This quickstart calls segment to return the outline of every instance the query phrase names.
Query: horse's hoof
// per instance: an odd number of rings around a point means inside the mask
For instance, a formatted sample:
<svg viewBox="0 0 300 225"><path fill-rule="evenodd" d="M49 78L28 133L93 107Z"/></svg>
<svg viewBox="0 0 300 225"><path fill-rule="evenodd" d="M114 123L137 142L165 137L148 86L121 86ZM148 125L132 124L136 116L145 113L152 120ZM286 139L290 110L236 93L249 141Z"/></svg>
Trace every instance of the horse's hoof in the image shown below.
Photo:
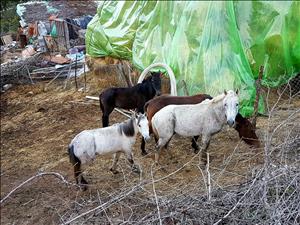
<svg viewBox="0 0 300 225"><path fill-rule="evenodd" d="M116 170L111 168L110 171L114 174L118 174L120 172Z"/></svg>
<svg viewBox="0 0 300 225"><path fill-rule="evenodd" d="M142 156L146 156L148 153L146 151L142 151L141 155L142 153Z"/></svg>
<svg viewBox="0 0 300 225"><path fill-rule="evenodd" d="M175 160L171 163L176 164L180 163L177 161L179 160Z"/></svg>
<svg viewBox="0 0 300 225"><path fill-rule="evenodd" d="M88 188L86 184L82 185L80 187L82 191L86 191Z"/></svg>
<svg viewBox="0 0 300 225"><path fill-rule="evenodd" d="M164 167L160 167L160 170L164 172L164 173L168 173L167 169Z"/></svg>
<svg viewBox="0 0 300 225"><path fill-rule="evenodd" d="M206 170L207 162L207 161L202 159L200 163L200 167L202 170Z"/></svg>
<svg viewBox="0 0 300 225"><path fill-rule="evenodd" d="M192 145L191 145L194 150L195 153L198 153L199 151L199 146L198 145L193 143Z"/></svg>
<svg viewBox="0 0 300 225"><path fill-rule="evenodd" d="M134 165L132 168L132 171L136 173L140 174L141 171L140 170L138 167L138 166Z"/></svg>
<svg viewBox="0 0 300 225"><path fill-rule="evenodd" d="M83 177L80 183L80 188L82 191L86 191L88 188L88 183Z"/></svg>

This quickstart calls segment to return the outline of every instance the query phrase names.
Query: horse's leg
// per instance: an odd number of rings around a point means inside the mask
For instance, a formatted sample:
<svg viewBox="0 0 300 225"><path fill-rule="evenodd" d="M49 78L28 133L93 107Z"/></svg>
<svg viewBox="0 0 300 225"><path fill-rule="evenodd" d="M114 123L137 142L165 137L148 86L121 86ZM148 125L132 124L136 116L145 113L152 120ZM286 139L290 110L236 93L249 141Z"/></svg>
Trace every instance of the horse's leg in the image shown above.
<svg viewBox="0 0 300 225"><path fill-rule="evenodd" d="M168 147L171 140L171 137L168 142L167 140L167 142L164 147L167 152L169 156L169 157L171 161L174 157L171 151L168 150Z"/></svg>
<svg viewBox="0 0 300 225"><path fill-rule="evenodd" d="M143 156L144 156L148 154L145 150L145 141L143 137L142 136L141 147L141 151Z"/></svg>
<svg viewBox="0 0 300 225"><path fill-rule="evenodd" d="M197 141L199 137L200 136L194 136L192 139L192 145L191 146L193 147L195 155L196 154L199 152L199 147L197 143Z"/></svg>
<svg viewBox="0 0 300 225"><path fill-rule="evenodd" d="M103 112L102 119L102 126L105 127L109 126L109 116L113 110L115 108L112 106L108 106L106 107L105 107Z"/></svg>
<svg viewBox="0 0 300 225"><path fill-rule="evenodd" d="M202 138L202 160L205 166L207 163L207 149L209 145L211 137L210 135L203 135Z"/></svg>
<svg viewBox="0 0 300 225"><path fill-rule="evenodd" d="M105 116L104 118L105 111L105 108L103 102L104 101L101 96L100 94L99 98L100 108L102 112L102 127L104 127L108 126L108 120Z"/></svg>
<svg viewBox="0 0 300 225"><path fill-rule="evenodd" d="M81 162L79 161L78 163L77 161L75 165L74 163L74 174L77 185L78 184L82 187L83 191L87 190L87 187L86 186L88 183L84 178L82 174L81 166Z"/></svg>
<svg viewBox="0 0 300 225"><path fill-rule="evenodd" d="M70 145L72 146L69 146L68 151L70 159L71 164L72 164L74 171L74 175L77 185L78 183L81 187L82 183L84 185L88 184L86 180L83 178L82 173L81 165L81 161L74 153L74 145ZM86 186L83 186L83 190L85 190L87 189Z"/></svg>
<svg viewBox="0 0 300 225"><path fill-rule="evenodd" d="M156 146L155 159L156 166L157 165L159 165L159 156L161 151L164 146L165 148L165 145L169 142L171 137L169 138L159 138L158 142Z"/></svg>
<svg viewBox="0 0 300 225"><path fill-rule="evenodd" d="M131 167L133 172L138 173L140 173L140 170L137 165L134 164L133 156L131 150L129 151L125 151L125 153L127 160L129 163Z"/></svg>
<svg viewBox="0 0 300 225"><path fill-rule="evenodd" d="M74 176L77 184L79 184L79 180L81 173L81 168L80 164L82 163L78 162L80 163L75 163L77 164L73 165L74 171Z"/></svg>
<svg viewBox="0 0 300 225"><path fill-rule="evenodd" d="M144 138L142 138L141 147L142 155L144 156L148 154L146 150L145 149L145 143L146 145ZM158 141L158 138L154 135L155 143L159 142Z"/></svg>
<svg viewBox="0 0 300 225"><path fill-rule="evenodd" d="M113 162L112 166L110 170L113 174L115 174L119 173L116 168L117 166L118 161L120 157L121 152L118 152L114 154Z"/></svg>

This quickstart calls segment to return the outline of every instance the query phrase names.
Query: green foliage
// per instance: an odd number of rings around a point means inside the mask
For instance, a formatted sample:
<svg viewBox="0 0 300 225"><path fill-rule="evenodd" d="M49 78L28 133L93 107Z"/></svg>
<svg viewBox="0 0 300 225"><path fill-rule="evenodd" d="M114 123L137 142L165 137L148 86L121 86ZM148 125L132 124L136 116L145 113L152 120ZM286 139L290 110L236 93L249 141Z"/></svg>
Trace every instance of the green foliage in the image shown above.
<svg viewBox="0 0 300 225"><path fill-rule="evenodd" d="M0 19L1 29L1 35L6 33L9 32L16 32L18 28L20 19L16 13L16 7L13 7L9 9L2 12L1 15Z"/></svg>
<svg viewBox="0 0 300 225"><path fill-rule="evenodd" d="M19 21L20 19L17 14L16 12L16 8L17 4L24 2L26 2L26 0L1 0L0 2L1 18L0 16L1 31L1 35L6 33L9 32L16 32L19 25Z"/></svg>
<svg viewBox="0 0 300 225"><path fill-rule="evenodd" d="M15 6L21 2L24 2L24 0L1 0L0 3L0 10L2 15L3 12L2 11L6 10L12 7L17 7Z"/></svg>

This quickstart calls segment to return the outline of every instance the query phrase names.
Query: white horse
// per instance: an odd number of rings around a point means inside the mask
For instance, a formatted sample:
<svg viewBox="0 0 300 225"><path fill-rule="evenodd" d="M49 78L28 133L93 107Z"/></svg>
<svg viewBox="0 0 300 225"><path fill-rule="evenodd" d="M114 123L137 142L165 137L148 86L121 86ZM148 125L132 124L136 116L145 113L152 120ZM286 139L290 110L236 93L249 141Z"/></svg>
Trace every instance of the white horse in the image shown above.
<svg viewBox="0 0 300 225"><path fill-rule="evenodd" d="M224 93L210 100L206 100L198 104L184 105L169 105L163 108L155 114L151 121L154 134L158 140L156 148L155 160L158 165L159 155L162 148L167 146L174 133L176 133L182 136L190 137L195 136L202 135L202 149L203 159L206 160L206 152L212 135L218 133L227 122L229 126L233 126L235 122L235 118L238 112L239 104L238 95L238 91L229 90L228 92L224 91Z"/></svg>
<svg viewBox="0 0 300 225"><path fill-rule="evenodd" d="M143 114L134 115L130 119L122 123L119 123L108 127L90 130L85 130L78 134L71 142L68 149L70 161L74 167L74 174L77 184L83 185L83 189L86 190L85 185L89 183L85 180L82 175L81 164L85 164L91 161L98 155L110 154L114 154L113 164L110 170L115 174L119 172L116 169L119 158L121 153L123 152L131 166L133 171L139 173L140 171L138 167L134 164L132 152L132 147L136 140L136 136L139 131L147 142L150 138L149 133L149 129L147 117Z"/></svg>

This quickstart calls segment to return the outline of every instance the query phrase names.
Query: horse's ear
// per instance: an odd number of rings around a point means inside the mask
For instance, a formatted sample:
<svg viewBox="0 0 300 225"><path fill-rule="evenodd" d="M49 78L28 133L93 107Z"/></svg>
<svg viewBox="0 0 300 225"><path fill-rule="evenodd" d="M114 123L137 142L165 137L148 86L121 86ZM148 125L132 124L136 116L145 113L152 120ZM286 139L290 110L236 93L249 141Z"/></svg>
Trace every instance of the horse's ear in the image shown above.
<svg viewBox="0 0 300 225"><path fill-rule="evenodd" d="M227 91L225 90L224 89L224 94L227 95Z"/></svg>
<svg viewBox="0 0 300 225"><path fill-rule="evenodd" d="M236 89L236 95L240 94L239 93L239 89Z"/></svg>
<svg viewBox="0 0 300 225"><path fill-rule="evenodd" d="M137 111L139 110L135 109L134 112L135 118L138 119L141 113Z"/></svg>
<svg viewBox="0 0 300 225"><path fill-rule="evenodd" d="M129 110L131 114L131 117L137 118L137 111L135 110Z"/></svg>

